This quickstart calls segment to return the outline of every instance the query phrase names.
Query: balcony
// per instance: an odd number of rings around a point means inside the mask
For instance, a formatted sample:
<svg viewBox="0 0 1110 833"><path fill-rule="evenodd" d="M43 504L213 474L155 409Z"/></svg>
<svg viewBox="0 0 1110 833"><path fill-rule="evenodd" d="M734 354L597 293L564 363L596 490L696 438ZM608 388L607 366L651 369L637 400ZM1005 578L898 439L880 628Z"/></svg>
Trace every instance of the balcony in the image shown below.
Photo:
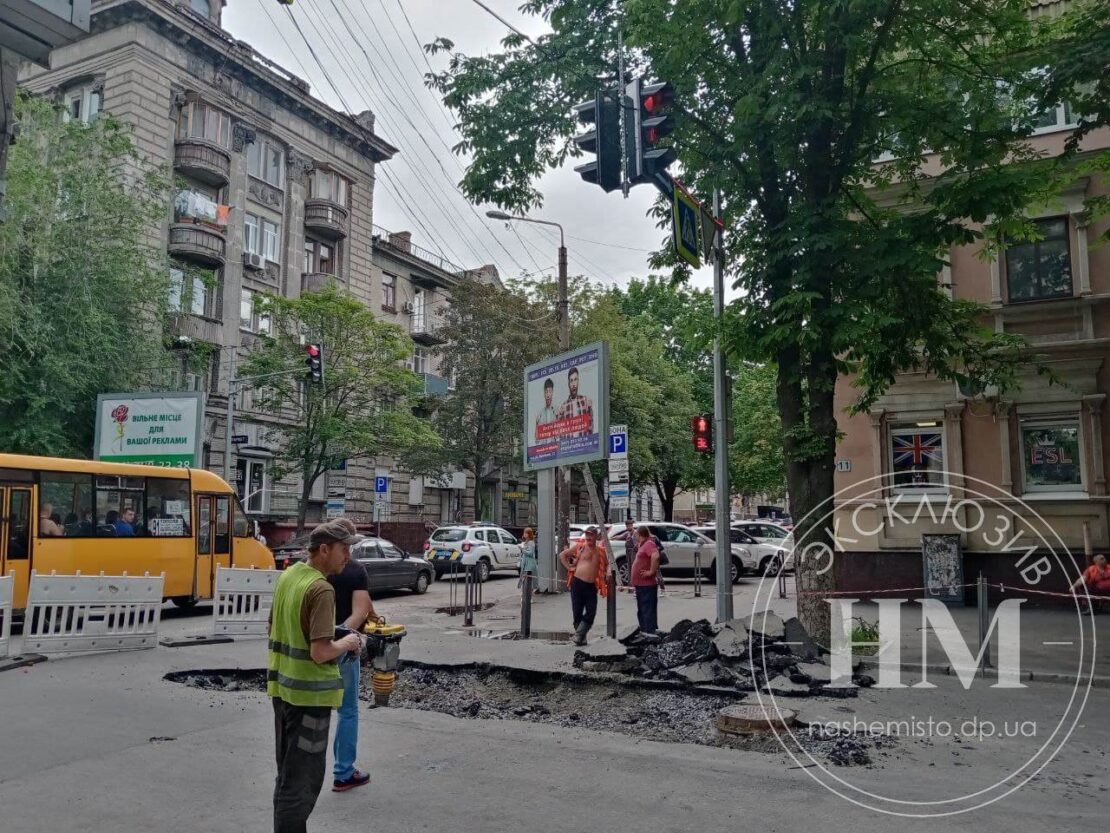
<svg viewBox="0 0 1110 833"><path fill-rule="evenodd" d="M413 313L410 318L410 334L413 340L420 344L430 346L445 343L447 339L442 336L436 321L430 313Z"/></svg>
<svg viewBox="0 0 1110 833"><path fill-rule="evenodd" d="M310 293L319 292L332 283L339 283L340 279L334 274L323 272L312 272L310 273L302 273L301 288L301 293Z"/></svg>
<svg viewBox="0 0 1110 833"><path fill-rule="evenodd" d="M430 373L423 373L422 375L424 382L424 396L431 397L446 396L449 391L449 383L447 379Z"/></svg>
<svg viewBox="0 0 1110 833"><path fill-rule="evenodd" d="M330 240L339 240L347 237L349 232L349 214L348 209L330 200L324 199L307 199L305 203L305 227L317 234Z"/></svg>
<svg viewBox="0 0 1110 833"><path fill-rule="evenodd" d="M169 252L172 256L212 268L219 268L224 266L226 258L226 241L222 232L213 227L197 223L178 222L171 225L169 229Z"/></svg>
<svg viewBox="0 0 1110 833"><path fill-rule="evenodd" d="M219 188L229 184L231 159L227 151L203 140L188 138L190 139L179 139L175 144L175 169L186 176Z"/></svg>
<svg viewBox="0 0 1110 833"><path fill-rule="evenodd" d="M173 335L187 338L194 342L210 344L220 344L222 340L222 325L219 321L191 314L187 312L177 312L172 315L170 322L170 330Z"/></svg>

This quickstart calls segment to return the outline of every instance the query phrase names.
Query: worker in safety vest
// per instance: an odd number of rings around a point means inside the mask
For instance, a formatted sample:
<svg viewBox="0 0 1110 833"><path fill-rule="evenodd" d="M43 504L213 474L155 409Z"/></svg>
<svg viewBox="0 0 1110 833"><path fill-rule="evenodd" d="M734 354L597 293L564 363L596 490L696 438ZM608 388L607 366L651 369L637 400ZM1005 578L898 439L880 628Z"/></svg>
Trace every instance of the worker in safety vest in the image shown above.
<svg viewBox="0 0 1110 833"><path fill-rule="evenodd" d="M364 638L353 632L335 640L335 592L325 577L339 573L350 559L350 547L362 538L337 519L318 525L311 533L307 561L296 563L281 573L275 587L270 621L267 687L275 714L277 772L274 794L274 833L306 833L306 825L324 782L331 710L342 705L343 683L336 660L347 652L361 652Z"/></svg>

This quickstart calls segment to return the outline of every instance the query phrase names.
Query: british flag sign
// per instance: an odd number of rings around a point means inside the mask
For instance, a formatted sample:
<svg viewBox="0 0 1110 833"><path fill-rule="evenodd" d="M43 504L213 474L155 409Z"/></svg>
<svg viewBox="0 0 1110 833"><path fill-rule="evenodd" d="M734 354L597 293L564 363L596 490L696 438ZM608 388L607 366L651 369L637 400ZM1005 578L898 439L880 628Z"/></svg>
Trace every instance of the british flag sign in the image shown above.
<svg viewBox="0 0 1110 833"><path fill-rule="evenodd" d="M917 467L933 468L932 463L943 465L943 455L942 436L940 432L921 432L917 433L893 436L893 461L895 469L919 468Z"/></svg>

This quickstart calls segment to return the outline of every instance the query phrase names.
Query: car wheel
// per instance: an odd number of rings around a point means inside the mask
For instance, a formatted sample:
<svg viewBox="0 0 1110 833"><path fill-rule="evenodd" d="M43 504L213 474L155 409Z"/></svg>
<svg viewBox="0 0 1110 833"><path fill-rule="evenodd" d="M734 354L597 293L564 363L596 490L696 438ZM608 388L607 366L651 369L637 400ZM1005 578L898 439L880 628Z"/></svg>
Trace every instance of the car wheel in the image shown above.
<svg viewBox="0 0 1110 833"><path fill-rule="evenodd" d="M491 567L489 560L483 557L477 563L477 582L484 583L490 579Z"/></svg>
<svg viewBox="0 0 1110 833"><path fill-rule="evenodd" d="M738 583L743 571L742 564L738 558L732 557L730 561L730 583L734 585ZM714 560L710 566L710 581L716 584L717 578L716 560Z"/></svg>
<svg viewBox="0 0 1110 833"><path fill-rule="evenodd" d="M631 583L631 569L627 558L620 558L617 563L617 570L622 584L627 585Z"/></svg>
<svg viewBox="0 0 1110 833"><path fill-rule="evenodd" d="M781 566L781 562L778 556L768 556L761 561L760 566L760 571L763 576L775 576L780 572Z"/></svg>
<svg viewBox="0 0 1110 833"><path fill-rule="evenodd" d="M419 595L426 593L429 587L431 580L429 574L425 571L420 571L412 588L413 593Z"/></svg>
<svg viewBox="0 0 1110 833"><path fill-rule="evenodd" d="M178 596L171 599L174 605L180 609L187 610L194 608L198 603L199 599L191 596Z"/></svg>

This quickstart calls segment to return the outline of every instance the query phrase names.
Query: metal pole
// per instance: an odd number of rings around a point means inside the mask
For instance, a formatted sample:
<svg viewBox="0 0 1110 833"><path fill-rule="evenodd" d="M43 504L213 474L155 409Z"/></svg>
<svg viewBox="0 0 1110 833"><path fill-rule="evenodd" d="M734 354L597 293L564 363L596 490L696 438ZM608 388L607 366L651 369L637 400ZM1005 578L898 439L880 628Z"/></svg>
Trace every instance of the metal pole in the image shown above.
<svg viewBox="0 0 1110 833"><path fill-rule="evenodd" d="M981 571L978 578L977 597L979 633L979 644L982 655L982 668L992 668L990 654L989 633L988 586Z"/></svg>
<svg viewBox="0 0 1110 833"><path fill-rule="evenodd" d="M533 590L531 573L525 573L521 582L522 595L521 604L521 612L520 635L523 638L529 638L531 629L531 618L532 596Z"/></svg>
<svg viewBox="0 0 1110 833"><path fill-rule="evenodd" d="M701 598L702 570L700 551L696 551L694 557L694 598Z"/></svg>
<svg viewBox="0 0 1110 833"><path fill-rule="evenodd" d="M470 564L465 567L464 618L464 626L473 626L473 612L472 603L473 591L472 584L473 568Z"/></svg>
<svg viewBox="0 0 1110 833"><path fill-rule="evenodd" d="M733 619L733 602L731 576L730 517L730 486L728 466L727 408L729 382L726 371L724 352L720 334L713 343L716 522L716 563L717 621L721 622ZM718 325L723 315L724 303L724 250L723 231L718 231L718 244L714 251L714 316ZM714 217L721 218L721 195L719 189L714 192L713 203Z"/></svg>
<svg viewBox="0 0 1110 833"><path fill-rule="evenodd" d="M229 366L225 424L224 473L224 480L231 484L231 459L233 446L232 438L234 419L234 397L236 354L237 349L233 347L228 351L229 357Z"/></svg>
<svg viewBox="0 0 1110 833"><path fill-rule="evenodd" d="M559 346L561 353L570 349L570 333L567 264L567 253L562 227L559 225L560 237L560 244L558 252L558 302L557 306ZM566 466L560 466L557 470L557 498L558 502L556 554L567 546L569 539L569 521L571 501L570 486L570 471ZM556 560L554 576L559 576L559 566Z"/></svg>

